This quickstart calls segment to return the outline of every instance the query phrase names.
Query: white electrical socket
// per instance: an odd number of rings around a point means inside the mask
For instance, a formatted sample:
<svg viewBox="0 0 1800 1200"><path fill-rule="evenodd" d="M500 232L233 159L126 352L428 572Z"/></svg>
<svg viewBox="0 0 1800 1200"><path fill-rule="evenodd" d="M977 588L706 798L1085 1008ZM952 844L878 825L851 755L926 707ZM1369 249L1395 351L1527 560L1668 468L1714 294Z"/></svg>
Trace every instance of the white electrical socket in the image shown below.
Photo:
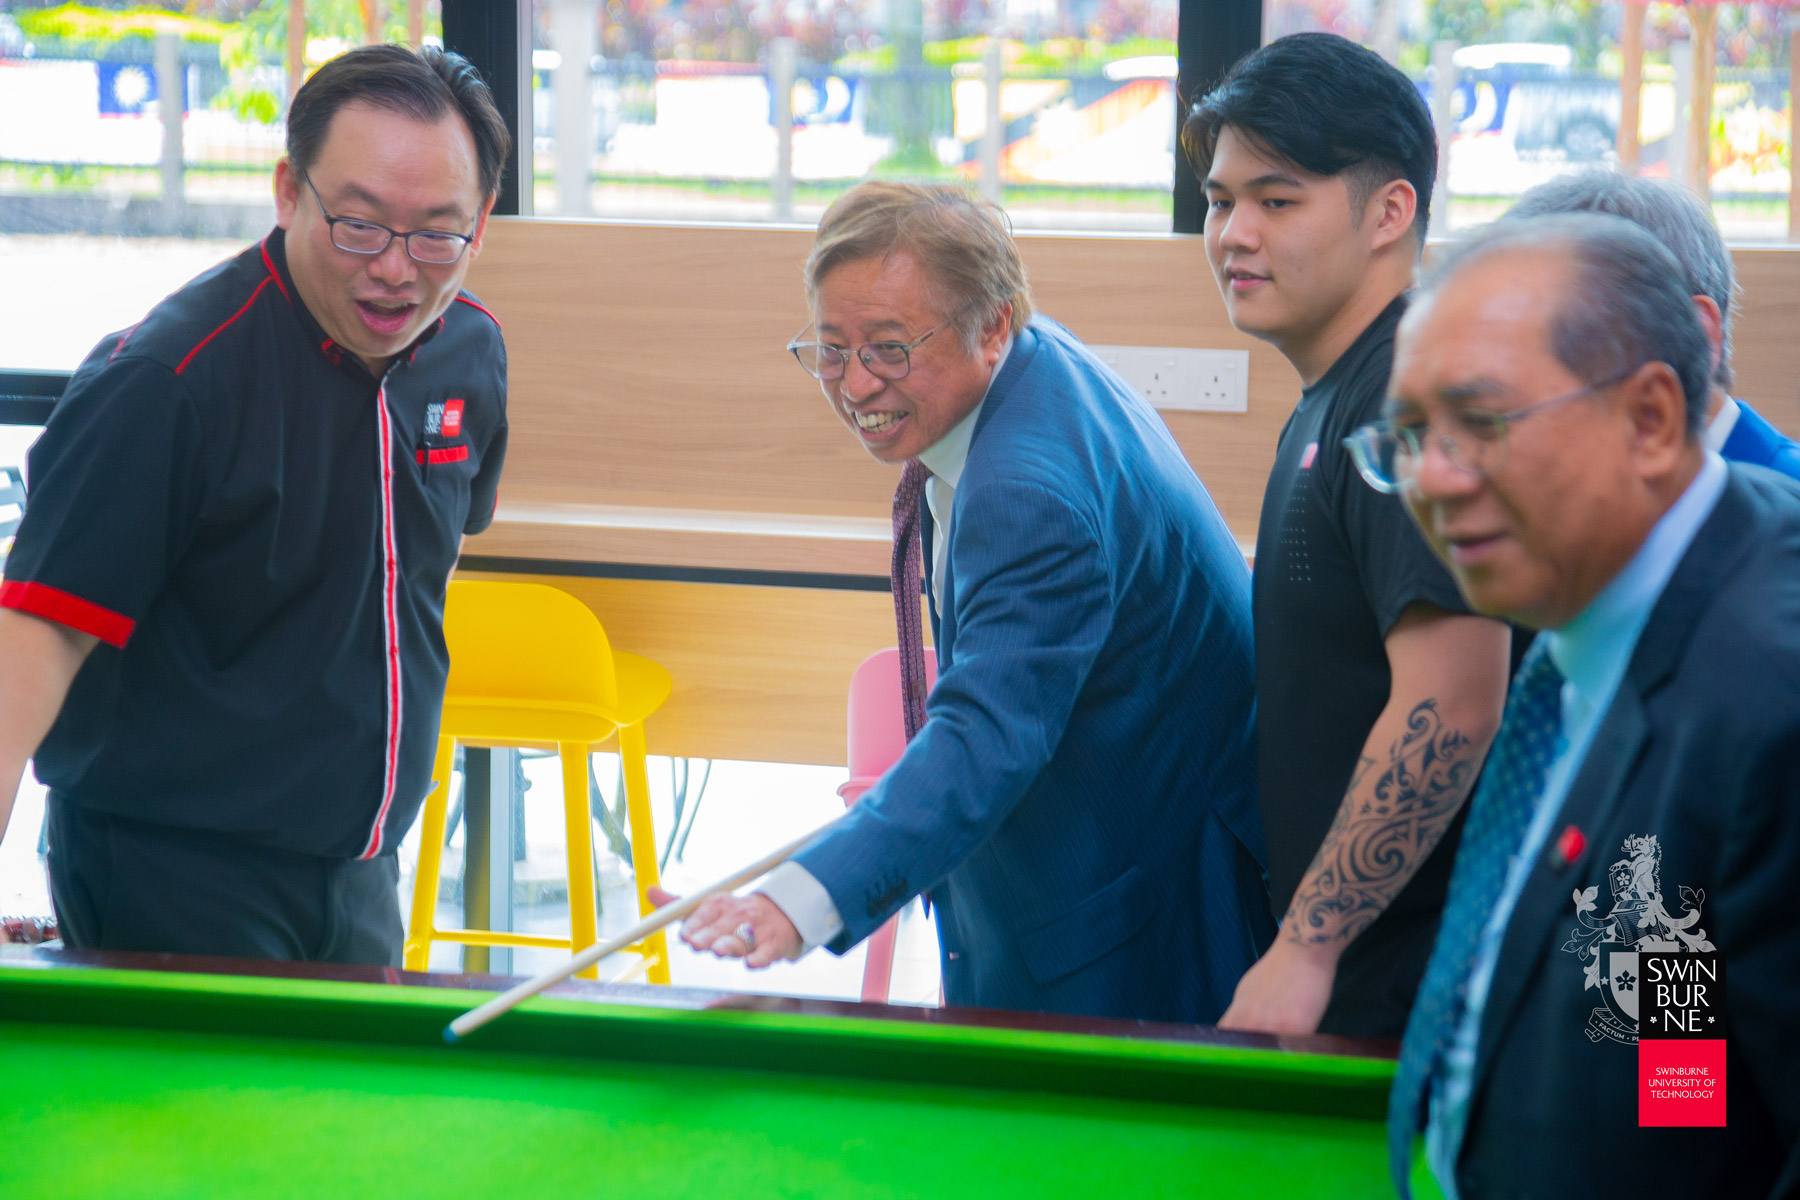
<svg viewBox="0 0 1800 1200"><path fill-rule="evenodd" d="M1247 413L1248 352L1243 350L1215 350L1092 344L1089 348L1156 408L1174 410Z"/></svg>

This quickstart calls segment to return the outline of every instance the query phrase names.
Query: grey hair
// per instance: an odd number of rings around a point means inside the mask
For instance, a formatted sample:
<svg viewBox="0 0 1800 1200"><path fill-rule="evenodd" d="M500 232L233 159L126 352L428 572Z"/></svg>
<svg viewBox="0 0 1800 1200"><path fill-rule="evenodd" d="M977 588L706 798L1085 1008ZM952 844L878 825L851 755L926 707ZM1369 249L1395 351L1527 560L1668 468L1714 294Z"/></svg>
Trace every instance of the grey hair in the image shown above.
<svg viewBox="0 0 1800 1200"><path fill-rule="evenodd" d="M1660 361L1676 373L1685 395L1687 432L1693 437L1701 429L1709 397L1710 349L1676 258L1646 228L1616 216L1586 212L1499 221L1455 247L1432 267L1421 289L1420 300L1428 299L1469 266L1501 252L1547 252L1570 264L1573 277L1547 324L1551 351L1560 364L1585 383L1597 386L1623 377L1645 362Z"/></svg>
<svg viewBox="0 0 1800 1200"><path fill-rule="evenodd" d="M959 187L870 180L845 192L824 213L803 271L809 304L816 309L819 282L834 268L852 260L911 254L924 271L934 306L953 324L969 354L976 352L983 329L1011 305L1011 332L1016 335L1032 317L1033 305L1027 274L1003 210Z"/></svg>
<svg viewBox="0 0 1800 1200"><path fill-rule="evenodd" d="M1729 393L1734 380L1732 365L1733 338L1732 321L1739 301L1733 261L1709 210L1687 189L1672 182L1641 178L1602 168L1557 177L1527 191L1502 220L1578 212L1614 214L1644 228L1675 256L1685 275L1690 295L1706 295L1717 305L1721 315L1722 353L1712 381Z"/></svg>

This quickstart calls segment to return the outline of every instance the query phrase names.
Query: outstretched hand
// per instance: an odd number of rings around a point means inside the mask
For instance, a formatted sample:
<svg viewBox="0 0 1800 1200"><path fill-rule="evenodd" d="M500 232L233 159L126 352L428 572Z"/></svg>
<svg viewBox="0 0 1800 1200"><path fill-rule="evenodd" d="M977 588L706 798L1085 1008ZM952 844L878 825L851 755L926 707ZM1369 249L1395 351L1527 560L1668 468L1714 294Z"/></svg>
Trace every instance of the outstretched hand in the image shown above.
<svg viewBox="0 0 1800 1200"><path fill-rule="evenodd" d="M798 959L805 945L795 926L772 900L758 892L748 896L720 895L706 900L685 920L680 931L681 939L696 950L708 951L722 958L742 958L750 968L765 968L777 961ZM679 899L657 886L648 890L649 899L659 907Z"/></svg>

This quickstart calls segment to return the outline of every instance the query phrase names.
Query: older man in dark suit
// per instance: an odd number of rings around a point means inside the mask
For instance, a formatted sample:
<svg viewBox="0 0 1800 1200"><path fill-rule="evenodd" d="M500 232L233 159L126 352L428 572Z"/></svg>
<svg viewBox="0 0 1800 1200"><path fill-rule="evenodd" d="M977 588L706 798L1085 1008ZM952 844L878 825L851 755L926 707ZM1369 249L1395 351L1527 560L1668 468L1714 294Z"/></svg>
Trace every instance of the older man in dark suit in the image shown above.
<svg viewBox="0 0 1800 1200"><path fill-rule="evenodd" d="M1792 894L1800 872L1800 493L1784 476L1726 462L1699 441L1710 372L1710 350L1675 260L1643 229L1613 217L1582 215L1506 224L1461 250L1427 288L1400 328L1388 421L1358 436L1371 481L1397 489L1475 608L1544 630L1520 669L1463 838L1437 943L1406 1034L1389 1117L1395 1172L1403 1186L1421 1116L1431 1171L1452 1197L1791 1196L1800 1184L1800 1095L1792 1020L1800 957ZM1648 989L1660 969L1724 968L1730 988L1702 1006L1715 1024L1696 1041L1675 1043ZM1705 1072L1706 1088L1657 1085L1657 1065Z"/></svg>

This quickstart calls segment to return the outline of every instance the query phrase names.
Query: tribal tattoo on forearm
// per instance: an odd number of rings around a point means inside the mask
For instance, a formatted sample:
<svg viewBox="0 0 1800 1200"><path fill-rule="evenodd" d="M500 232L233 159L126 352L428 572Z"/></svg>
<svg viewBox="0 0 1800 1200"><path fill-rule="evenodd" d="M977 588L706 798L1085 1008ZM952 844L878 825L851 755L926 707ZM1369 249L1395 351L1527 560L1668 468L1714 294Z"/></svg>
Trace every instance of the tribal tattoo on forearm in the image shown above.
<svg viewBox="0 0 1800 1200"><path fill-rule="evenodd" d="M1376 760L1362 755L1335 819L1289 907L1283 928L1290 939L1307 945L1353 939L1382 913L1441 839L1472 785L1480 760L1479 747L1460 731L1444 727L1434 698L1419 703L1407 716L1404 733L1391 747L1386 767L1367 784Z"/></svg>

